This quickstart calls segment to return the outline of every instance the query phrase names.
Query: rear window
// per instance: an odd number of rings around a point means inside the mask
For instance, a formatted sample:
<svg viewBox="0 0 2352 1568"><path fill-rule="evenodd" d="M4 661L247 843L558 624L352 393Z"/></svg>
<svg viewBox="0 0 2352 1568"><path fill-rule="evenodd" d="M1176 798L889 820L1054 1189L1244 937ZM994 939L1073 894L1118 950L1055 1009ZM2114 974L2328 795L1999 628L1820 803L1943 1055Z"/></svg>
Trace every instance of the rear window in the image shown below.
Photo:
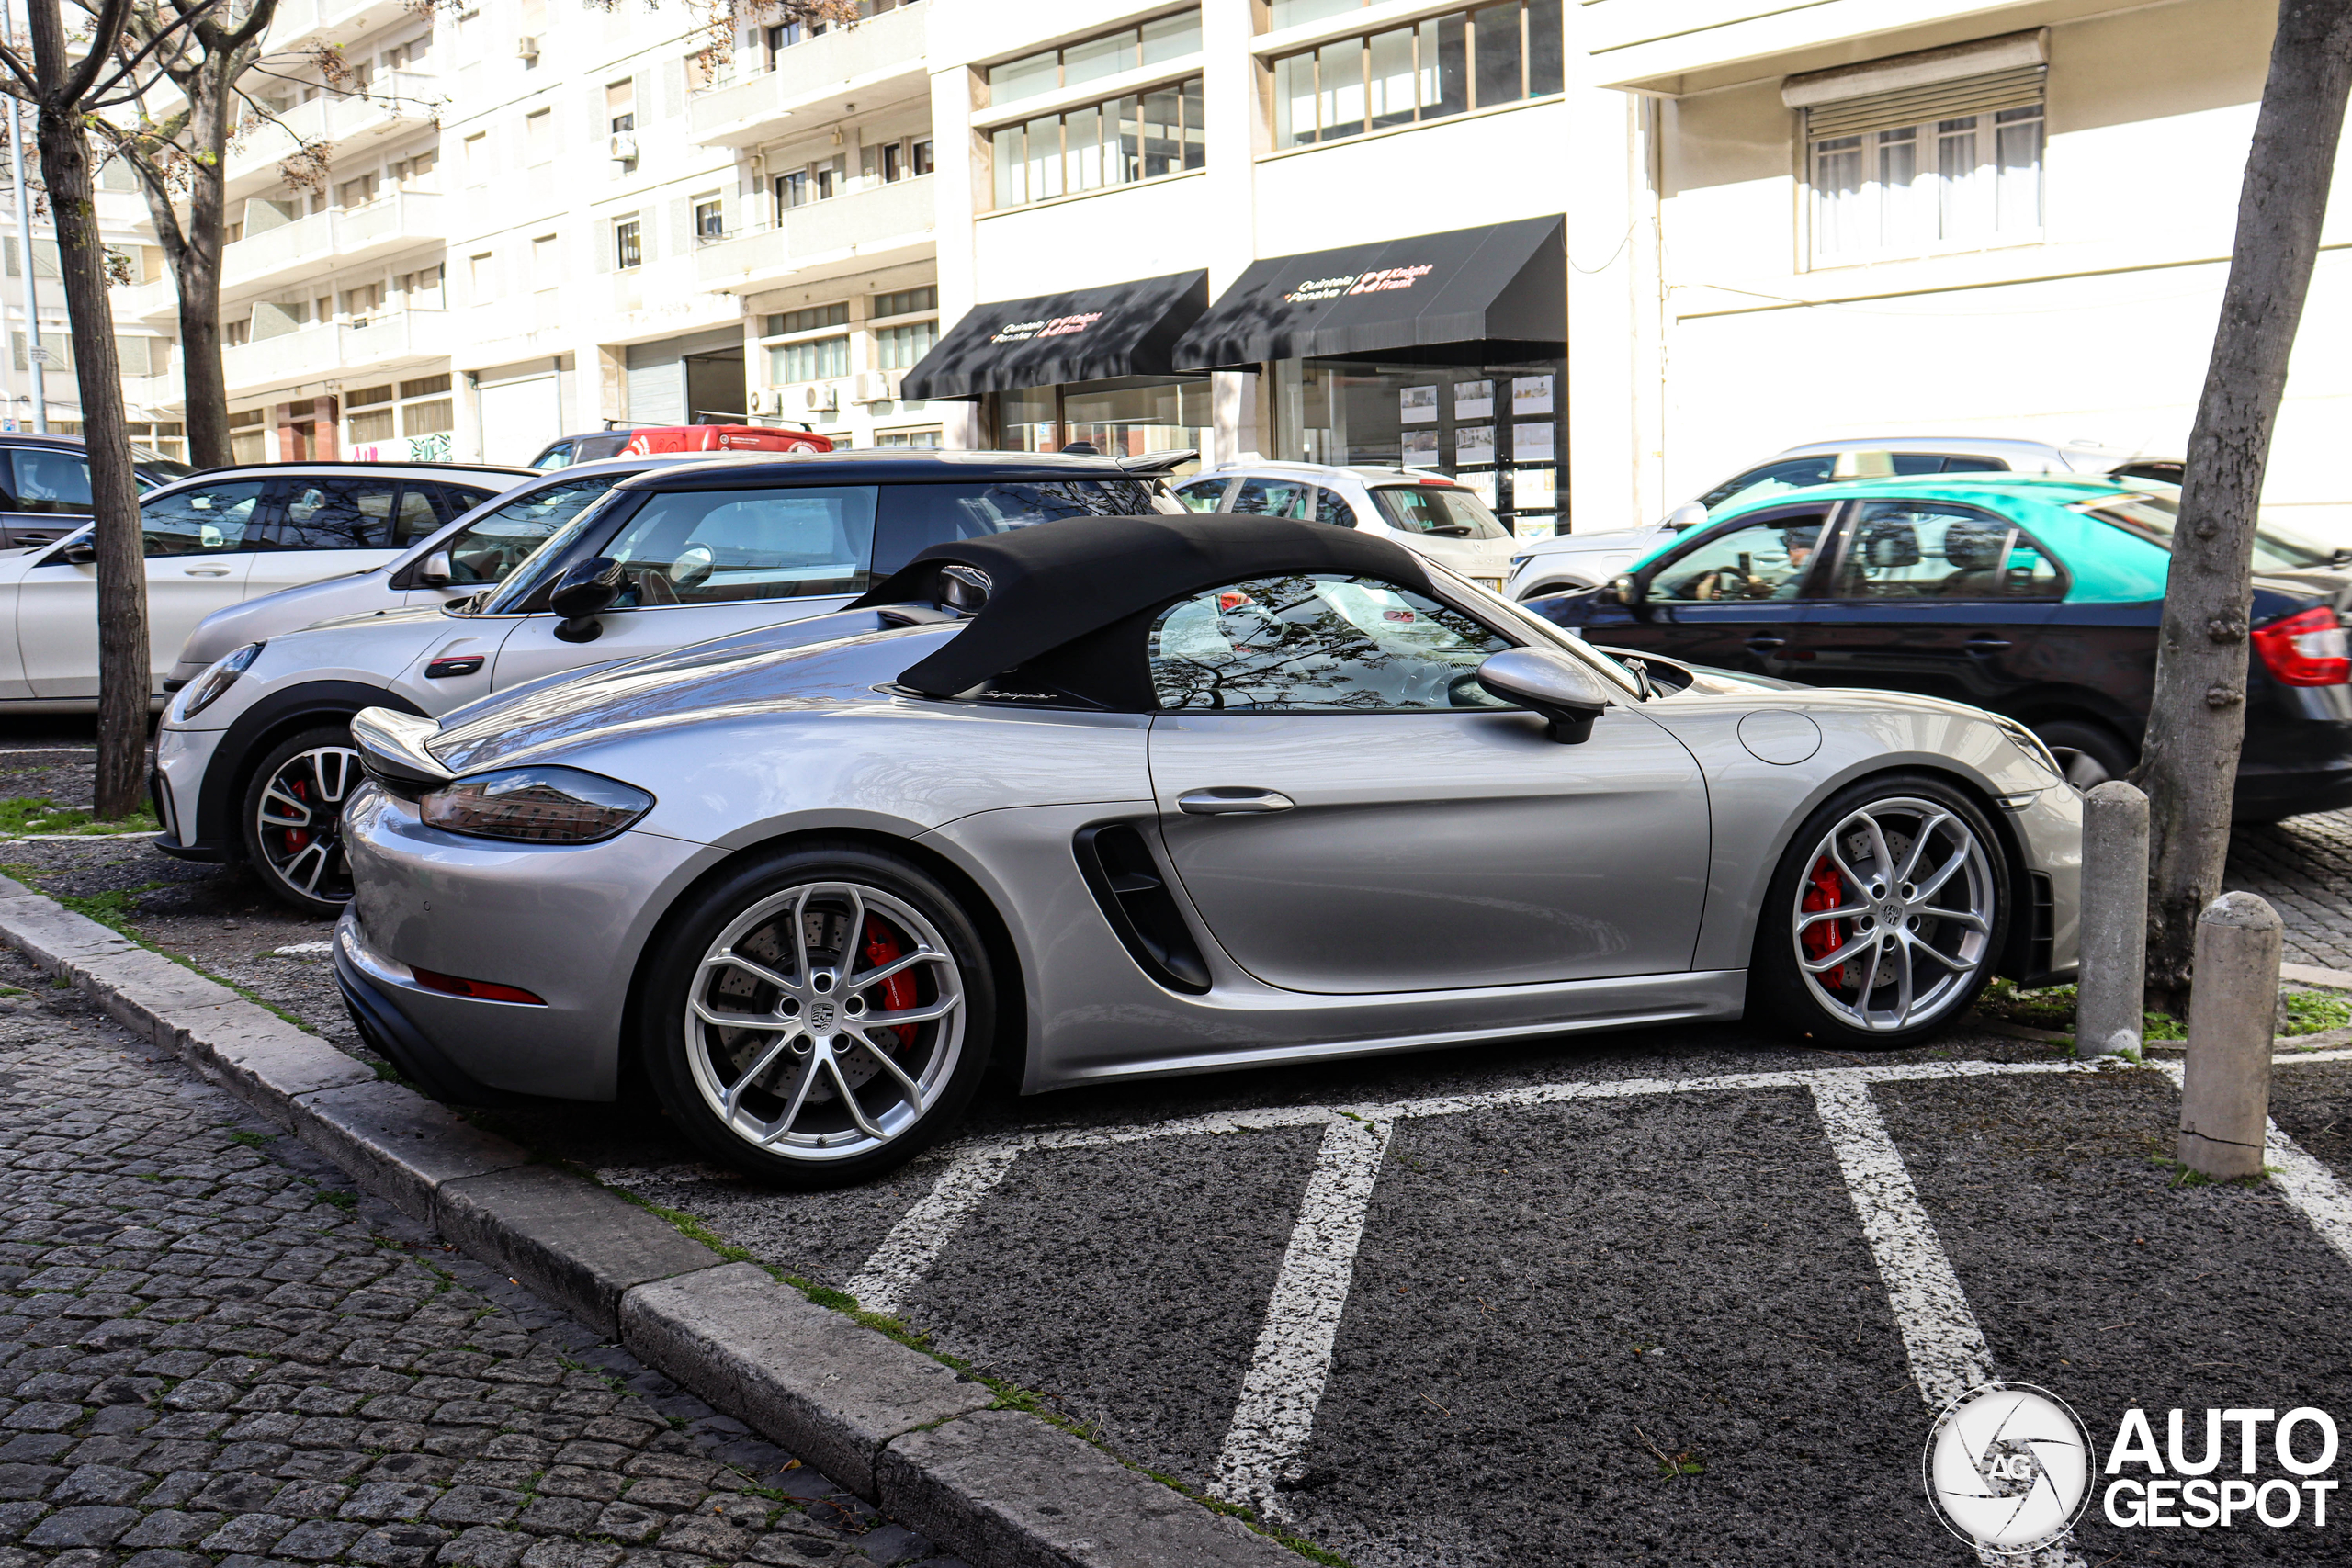
<svg viewBox="0 0 2352 1568"><path fill-rule="evenodd" d="M1835 474L1839 454L1829 453L1778 461L1737 475L1699 497L1697 502L1711 512L1724 506L1766 499L1773 495L1830 482ZM2006 471L2008 465L1996 458L1921 453L1887 453L1894 477L1913 477L1940 473ZM1858 473L1850 477L1875 477Z"/></svg>
<svg viewBox="0 0 2352 1568"><path fill-rule="evenodd" d="M1508 532L1472 491L1455 487L1416 484L1376 487L1370 491L1385 522L1399 529L1435 536L1464 538L1490 539L1508 537Z"/></svg>
<svg viewBox="0 0 2352 1568"><path fill-rule="evenodd" d="M1095 515L1149 515L1165 510L1149 480L1108 477L895 485L884 489L876 531L876 575L888 575L930 545L1024 528L1070 517Z"/></svg>
<svg viewBox="0 0 2352 1568"><path fill-rule="evenodd" d="M2178 518L2178 491L2166 493L2144 492L2075 503L2069 510L2107 523L2169 550ZM2252 564L2255 570L2297 570L2335 565L2343 553L2335 547L2268 525L2256 528Z"/></svg>

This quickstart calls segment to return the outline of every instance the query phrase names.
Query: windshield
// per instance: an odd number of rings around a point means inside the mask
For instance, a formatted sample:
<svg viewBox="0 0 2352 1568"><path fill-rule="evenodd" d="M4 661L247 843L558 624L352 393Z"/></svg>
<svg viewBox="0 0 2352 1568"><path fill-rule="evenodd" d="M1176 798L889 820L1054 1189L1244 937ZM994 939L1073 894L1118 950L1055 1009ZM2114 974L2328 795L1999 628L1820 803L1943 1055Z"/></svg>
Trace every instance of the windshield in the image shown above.
<svg viewBox="0 0 2352 1568"><path fill-rule="evenodd" d="M1640 694L1643 684L1611 649L1595 647L1572 631L1534 614L1521 604L1451 569L1442 562L1424 557L1420 564L1448 598L1527 646L1562 649L1580 658L1631 694Z"/></svg>
<svg viewBox="0 0 2352 1568"><path fill-rule="evenodd" d="M448 608L476 614L516 614L534 591L559 570L570 547L613 503L616 496L626 492L609 490L588 503L514 567L495 592L477 605L469 601Z"/></svg>
<svg viewBox="0 0 2352 1568"><path fill-rule="evenodd" d="M2069 510L2100 520L2169 550L2178 518L2178 495L2175 493L2143 492L2075 503ZM2256 571L2290 571L2328 566L2339 560L2338 549L2269 525L2256 528L2252 565Z"/></svg>
<svg viewBox="0 0 2352 1568"><path fill-rule="evenodd" d="M483 515L440 547L448 554L451 586L492 584L502 581L536 553L549 537L629 474L625 471L608 471L541 487Z"/></svg>
<svg viewBox="0 0 2352 1568"><path fill-rule="evenodd" d="M1509 534L1473 491L1453 486L1416 485L1378 487L1370 491L1385 519L1396 528L1442 536L1484 539L1505 538Z"/></svg>

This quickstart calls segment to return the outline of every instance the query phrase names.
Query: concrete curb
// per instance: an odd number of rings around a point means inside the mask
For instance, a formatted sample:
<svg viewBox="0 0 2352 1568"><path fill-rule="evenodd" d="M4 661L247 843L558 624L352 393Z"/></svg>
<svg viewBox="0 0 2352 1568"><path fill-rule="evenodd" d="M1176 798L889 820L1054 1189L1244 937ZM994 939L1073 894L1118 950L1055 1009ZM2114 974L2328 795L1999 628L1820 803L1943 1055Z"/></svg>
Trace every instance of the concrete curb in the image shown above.
<svg viewBox="0 0 2352 1568"><path fill-rule="evenodd" d="M0 878L0 938L80 989L125 1027L175 1052L195 1070L335 1162L359 1183L481 1260L556 1302L706 1402L753 1427L900 1521L982 1568L1298 1568L1299 1556L1024 1412L990 1409L992 1392L945 1365L814 1301L751 1264L730 1263L654 1215L595 1184L532 1160L526 1149L480 1129L225 987L6 878Z"/></svg>

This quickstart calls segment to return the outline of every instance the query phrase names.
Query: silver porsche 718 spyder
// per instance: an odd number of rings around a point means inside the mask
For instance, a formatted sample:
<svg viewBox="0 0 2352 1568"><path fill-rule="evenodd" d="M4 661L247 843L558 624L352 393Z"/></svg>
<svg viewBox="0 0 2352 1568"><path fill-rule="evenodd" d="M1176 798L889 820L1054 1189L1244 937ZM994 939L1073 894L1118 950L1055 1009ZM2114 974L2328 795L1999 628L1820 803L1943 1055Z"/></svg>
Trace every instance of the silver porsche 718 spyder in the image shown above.
<svg viewBox="0 0 2352 1568"><path fill-rule="evenodd" d="M519 1094L605 1100L641 1080L710 1155L779 1184L835 1185L893 1169L955 1123L992 1057L1027 1089L1625 1026L1757 1016L1847 1049L1911 1044L1966 1009L1996 972L2041 984L2075 965L2080 806L2041 743L2012 720L1918 695L1774 688L1646 657L1613 659L1387 541L1315 523L1206 515L1078 519L932 547L844 610L512 692L435 719L370 708L353 726L368 776L345 818L356 893L334 939L338 979L367 1039L429 1089L468 1103ZM589 609L637 566L598 560L572 568Z"/></svg>

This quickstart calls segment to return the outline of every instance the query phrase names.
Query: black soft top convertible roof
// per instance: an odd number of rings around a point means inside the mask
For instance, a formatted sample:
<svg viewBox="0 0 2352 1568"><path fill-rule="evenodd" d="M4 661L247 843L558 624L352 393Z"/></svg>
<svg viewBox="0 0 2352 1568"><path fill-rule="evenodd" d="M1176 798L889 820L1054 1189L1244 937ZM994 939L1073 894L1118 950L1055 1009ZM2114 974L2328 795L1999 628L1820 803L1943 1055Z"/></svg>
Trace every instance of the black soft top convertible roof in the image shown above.
<svg viewBox="0 0 2352 1568"><path fill-rule="evenodd" d="M852 609L940 601L940 568L952 563L978 569L990 581L988 600L959 635L900 675L901 685L942 697L963 692L1137 613L1223 582L1294 572L1372 576L1427 593L1430 585L1419 556L1390 541L1335 525L1256 516L1195 513L1123 517L1078 517L932 546L851 605Z"/></svg>

